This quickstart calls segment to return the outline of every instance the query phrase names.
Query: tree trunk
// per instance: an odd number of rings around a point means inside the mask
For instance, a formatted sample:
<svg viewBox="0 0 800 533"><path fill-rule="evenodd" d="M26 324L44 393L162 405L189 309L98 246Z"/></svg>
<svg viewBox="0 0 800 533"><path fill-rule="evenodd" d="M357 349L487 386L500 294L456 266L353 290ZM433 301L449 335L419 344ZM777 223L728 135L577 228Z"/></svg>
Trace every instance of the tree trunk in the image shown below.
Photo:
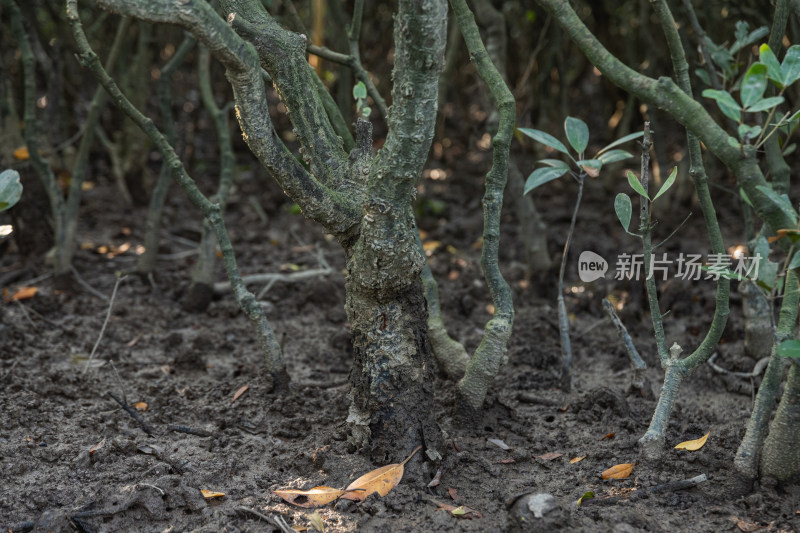
<svg viewBox="0 0 800 533"><path fill-rule="evenodd" d="M417 247L414 233L416 229L410 210L397 214L386 206L367 206L360 238L348 253L346 289L346 311L352 328L353 350L353 368L351 374L351 405L348 419L356 446L369 445L369 451L375 460L387 461L409 452L420 443L424 444L429 457L436 459L441 442L441 436L433 417L433 362L427 327L427 307L420 275L424 260Z"/></svg>
<svg viewBox="0 0 800 533"><path fill-rule="evenodd" d="M800 478L800 425L800 370L797 365L792 364L784 392L774 419L770 427L769 434L764 443L761 462L761 477L772 477L781 481L791 481Z"/></svg>

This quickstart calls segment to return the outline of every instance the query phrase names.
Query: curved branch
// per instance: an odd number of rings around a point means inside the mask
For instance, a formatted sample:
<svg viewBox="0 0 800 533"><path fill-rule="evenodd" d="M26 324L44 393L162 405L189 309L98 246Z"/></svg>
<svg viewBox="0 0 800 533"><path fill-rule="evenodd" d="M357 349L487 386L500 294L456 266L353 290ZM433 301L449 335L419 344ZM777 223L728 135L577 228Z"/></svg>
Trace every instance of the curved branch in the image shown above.
<svg viewBox="0 0 800 533"><path fill-rule="evenodd" d="M322 184L303 168L275 133L268 111L269 108L263 83L258 55L251 45L240 37L206 2L175 2L171 0L152 0L148 2L128 2L124 0L95 0L98 5L116 12L151 22L177 24L194 35L226 69L226 75L233 88L236 105L236 113L245 141L262 164L271 171L285 193L298 203L306 216L320 223L333 233L348 233L359 221L358 202Z"/></svg>
<svg viewBox="0 0 800 533"><path fill-rule="evenodd" d="M583 23L567 1L561 0L537 0L540 4L555 18L588 59L595 66L613 83L646 102L663 109L696 135L736 176L740 186L744 188L753 205L756 212L773 230L790 227L794 224L784 212L757 187L768 185L755 159L755 153L752 147L742 147L716 123L702 105L684 92L669 77L662 77L657 80L640 74L623 63L609 52Z"/></svg>

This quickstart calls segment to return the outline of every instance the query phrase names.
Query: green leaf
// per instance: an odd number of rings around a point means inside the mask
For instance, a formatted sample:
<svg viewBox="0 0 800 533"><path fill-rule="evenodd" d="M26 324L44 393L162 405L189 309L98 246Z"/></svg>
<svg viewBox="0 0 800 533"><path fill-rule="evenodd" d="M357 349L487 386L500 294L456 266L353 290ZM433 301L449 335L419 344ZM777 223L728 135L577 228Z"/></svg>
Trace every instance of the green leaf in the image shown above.
<svg viewBox="0 0 800 533"><path fill-rule="evenodd" d="M767 66L761 63L753 63L745 74L742 80L740 90L742 107L746 108L751 106L761 99L766 88L767 80Z"/></svg>
<svg viewBox="0 0 800 533"><path fill-rule="evenodd" d="M615 162L634 157L632 154L624 150L617 149L615 150L610 150L596 157L599 160L605 165Z"/></svg>
<svg viewBox="0 0 800 533"><path fill-rule="evenodd" d="M779 265L769 259L770 247L766 236L760 235L756 240L754 248L752 252L752 257L759 257L757 268L757 278L758 284L768 290L771 290L776 284Z"/></svg>
<svg viewBox="0 0 800 533"><path fill-rule="evenodd" d="M794 257L793 255L792 259L787 267L788 270L792 270L798 268L800 268L800 253L796 252L795 251Z"/></svg>
<svg viewBox="0 0 800 533"><path fill-rule="evenodd" d="M640 195L646 198L649 198L647 194L639 180L629 169L626 174L629 183L632 188Z"/></svg>
<svg viewBox="0 0 800 533"><path fill-rule="evenodd" d="M776 83L781 87L783 87L783 77L780 64L777 58L769 46L766 43L761 45L759 52L759 58L760 62L766 65L768 70L768 78Z"/></svg>
<svg viewBox="0 0 800 533"><path fill-rule="evenodd" d="M361 112L362 118L367 119L369 118L371 112L371 108L369 106L365 106L361 108Z"/></svg>
<svg viewBox="0 0 800 533"><path fill-rule="evenodd" d="M800 358L800 341L792 339L781 342L777 347L776 354L783 357Z"/></svg>
<svg viewBox="0 0 800 533"><path fill-rule="evenodd" d="M701 68L697 68L696 70L695 68L695 75L702 81L707 85L710 86L711 84L711 80L707 70Z"/></svg>
<svg viewBox="0 0 800 533"><path fill-rule="evenodd" d="M19 173L16 170L8 169L0 173L0 211L6 210L16 204L19 200L21 196L23 188L20 181Z"/></svg>
<svg viewBox="0 0 800 533"><path fill-rule="evenodd" d="M784 86L788 86L791 85L800 78L800 45L792 45L787 51L781 65L781 70Z"/></svg>
<svg viewBox="0 0 800 533"><path fill-rule="evenodd" d="M654 202L671 187L674 183L676 179L677 175L677 166L673 168L673 169L667 179L661 187L658 192L655 196L652 201Z"/></svg>
<svg viewBox="0 0 800 533"><path fill-rule="evenodd" d="M630 197L624 193L619 193L616 197L614 203L615 212L624 230L629 233L629 228L632 212L632 203Z"/></svg>
<svg viewBox="0 0 800 533"><path fill-rule="evenodd" d="M753 205L751 201L745 191L741 188L739 188L739 193L741 197L745 202L748 206L753 207Z"/></svg>
<svg viewBox="0 0 800 533"><path fill-rule="evenodd" d="M792 220L795 225L797 224L798 216L797 212L794 209L787 195L780 195L777 193L769 186L760 185L760 186L755 187L767 196Z"/></svg>
<svg viewBox="0 0 800 533"><path fill-rule="evenodd" d="M736 33L735 31L736 40L729 50L733 54L734 54L741 49L754 43L760 40L768 34L769 30L767 26L762 26L757 28L748 34L747 31L749 27L748 23L744 21L738 21L736 25Z"/></svg>
<svg viewBox="0 0 800 533"><path fill-rule="evenodd" d="M749 126L745 124L739 124L737 129L738 131L739 138L749 143L749 141L755 140L761 131L761 126Z"/></svg>
<svg viewBox="0 0 800 533"><path fill-rule="evenodd" d="M556 150L569 155L567 148L558 140L549 134L540 130L529 128L518 128L522 133L538 142L539 142Z"/></svg>
<svg viewBox="0 0 800 533"><path fill-rule="evenodd" d="M758 112L768 110L777 106L784 102L784 96L776 96L774 97L764 98L756 102L745 110L747 112Z"/></svg>
<svg viewBox="0 0 800 533"><path fill-rule="evenodd" d="M722 278L732 280L741 281L747 278L737 273L732 270L725 268L725 269L717 267L712 268L711 266L707 265L701 265L700 268L703 271L715 274Z"/></svg>
<svg viewBox="0 0 800 533"><path fill-rule="evenodd" d="M611 143L603 148L597 152L596 157L613 148L620 145L643 136L645 134L641 131L635 133L629 134Z"/></svg>
<svg viewBox="0 0 800 533"><path fill-rule="evenodd" d="M577 118L571 117L567 117L564 124L565 133L570 144L579 155L582 155L588 145L589 135L589 129L585 122Z"/></svg>
<svg viewBox="0 0 800 533"><path fill-rule="evenodd" d="M595 493L592 491L586 491L577 501L577 505L580 507L583 501L586 500L591 499L595 497Z"/></svg>
<svg viewBox="0 0 800 533"><path fill-rule="evenodd" d="M367 98L367 88L363 82L358 82L353 88L352 92L354 100L362 100Z"/></svg>
<svg viewBox="0 0 800 533"><path fill-rule="evenodd" d="M720 109L724 115L737 122L741 122L741 108L731 95L726 91L707 89L702 92L702 96L715 100Z"/></svg>
<svg viewBox="0 0 800 533"><path fill-rule="evenodd" d="M561 160L555 159L543 159L538 161L538 162L554 168L560 168L569 169L569 164Z"/></svg>
<svg viewBox="0 0 800 533"><path fill-rule="evenodd" d="M528 193L532 190L546 183L557 179L566 173L569 169L562 168L544 167L535 170L531 173L526 182L524 189L524 194Z"/></svg>

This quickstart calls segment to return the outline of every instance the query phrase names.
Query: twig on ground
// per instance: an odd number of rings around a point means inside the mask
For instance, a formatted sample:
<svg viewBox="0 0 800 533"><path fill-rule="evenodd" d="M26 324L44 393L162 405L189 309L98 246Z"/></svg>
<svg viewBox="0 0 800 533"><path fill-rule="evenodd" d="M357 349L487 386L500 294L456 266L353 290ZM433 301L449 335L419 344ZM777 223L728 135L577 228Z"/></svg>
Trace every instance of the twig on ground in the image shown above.
<svg viewBox="0 0 800 533"><path fill-rule="evenodd" d="M295 282L316 277L326 276L332 273L333 269L329 267L327 268L313 269L285 274L281 273L259 274L248 276L243 276L242 279L245 285L257 283L268 283L268 286L258 296L259 298L263 297L264 293L271 285L278 281L289 282ZM214 293L223 293L230 290L231 284L227 282L214 283Z"/></svg>
<svg viewBox="0 0 800 533"><path fill-rule="evenodd" d="M582 500L581 506L592 505L611 505L626 501L634 501L648 497L653 494L664 492L675 492L692 488L708 480L706 474L701 474L692 478L684 480L671 482L638 490L629 496L625 497L594 498Z"/></svg>
<svg viewBox="0 0 800 533"><path fill-rule="evenodd" d="M743 378L754 378L760 375L764 370L769 362L770 357L765 357L756 362L752 371L750 372L736 372L725 369L719 366L714 362L718 355L718 352L714 352L707 362L715 372Z"/></svg>
<svg viewBox="0 0 800 533"><path fill-rule="evenodd" d="M89 292L95 296L103 300L108 300L108 297L95 289L84 280L80 275L73 265L70 266L71 271L78 283L83 287Z"/></svg>
<svg viewBox="0 0 800 533"><path fill-rule="evenodd" d="M558 401L540 397L528 392L519 392L516 396L517 400L523 403L542 405L548 406L561 407L562 403Z"/></svg>
<svg viewBox="0 0 800 533"><path fill-rule="evenodd" d="M136 410L125 402L110 392L107 392L107 395L117 402L139 425L143 431L149 435L154 435L158 433L155 429L146 422Z"/></svg>
<svg viewBox="0 0 800 533"><path fill-rule="evenodd" d="M171 431L189 434L198 436L203 437L211 437L215 435L211 432L201 429L178 425L169 424L167 429Z"/></svg>
<svg viewBox="0 0 800 533"><path fill-rule="evenodd" d="M20 359L15 359L11 366L5 374L4 374L2 378L0 378L0 382L5 382L11 374L14 369L18 363Z"/></svg>
<svg viewBox="0 0 800 533"><path fill-rule="evenodd" d="M31 318L26 308L22 302L17 299L12 300L18 305L24 316L34 329L38 331L38 328Z"/></svg>
<svg viewBox="0 0 800 533"><path fill-rule="evenodd" d="M609 317L615 326L618 334L627 350L635 369L645 369L647 365L646 364L641 357L630 336L626 328L619 317L614 307L608 299L604 298L603 301L603 305Z"/></svg>
<svg viewBox="0 0 800 533"><path fill-rule="evenodd" d="M86 373L102 339L111 315L111 313L118 287L123 277L122 275L118 273L114 288L111 295L105 319L97 340L84 367L83 374L87 374ZM77 272L75 272L75 273L77 277ZM108 299L104 296L102 297Z"/></svg>
<svg viewBox="0 0 800 533"><path fill-rule="evenodd" d="M260 519L265 521L280 529L284 533L294 533L294 530L291 529L282 517L278 516L274 518L261 513L253 509L242 507L236 507L233 511L243 514L250 514L255 516Z"/></svg>

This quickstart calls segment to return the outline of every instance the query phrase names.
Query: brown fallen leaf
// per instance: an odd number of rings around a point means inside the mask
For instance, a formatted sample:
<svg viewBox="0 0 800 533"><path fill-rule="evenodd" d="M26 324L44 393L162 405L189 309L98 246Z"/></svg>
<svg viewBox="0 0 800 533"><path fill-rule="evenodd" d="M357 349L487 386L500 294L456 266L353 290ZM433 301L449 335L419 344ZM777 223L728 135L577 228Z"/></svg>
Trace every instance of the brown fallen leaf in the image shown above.
<svg viewBox="0 0 800 533"><path fill-rule="evenodd" d="M451 499L455 501L457 498L457 489L453 488L448 488L448 493L451 498Z"/></svg>
<svg viewBox="0 0 800 533"><path fill-rule="evenodd" d="M225 493L201 489L201 494L202 494L204 498L214 498L221 497L225 496Z"/></svg>
<svg viewBox="0 0 800 533"><path fill-rule="evenodd" d="M738 520L736 524L739 530L745 533L751 533L759 530L766 529L768 526L757 524L759 523L747 522L743 520Z"/></svg>
<svg viewBox="0 0 800 533"><path fill-rule="evenodd" d="M148 408L148 404L147 403L142 401L143 402L137 402L131 405L133 407L139 411L145 412Z"/></svg>
<svg viewBox="0 0 800 533"><path fill-rule="evenodd" d="M550 461L558 458L564 455L562 453L554 452L549 452L542 455L536 456L534 457L541 459L545 461Z"/></svg>
<svg viewBox="0 0 800 533"><path fill-rule="evenodd" d="M503 459L496 462L495 464L508 464L515 463L515 460L511 458L506 458L508 459Z"/></svg>
<svg viewBox="0 0 800 533"><path fill-rule="evenodd" d="M633 468L636 463L630 463L620 464L613 466L602 473L601 476L602 479L624 479L630 476Z"/></svg>
<svg viewBox="0 0 800 533"><path fill-rule="evenodd" d="M570 460L570 464L574 464L579 462L583 460L587 457L587 455L583 455L581 456L575 457Z"/></svg>
<svg viewBox="0 0 800 533"><path fill-rule="evenodd" d="M30 287L26 286L18 289L14 294L9 297L5 297L6 301L19 301L29 299L33 297L38 291L38 287Z"/></svg>
<svg viewBox="0 0 800 533"><path fill-rule="evenodd" d="M611 439L615 437L615 432L610 432L600 439L602 442L602 440Z"/></svg>
<svg viewBox="0 0 800 533"><path fill-rule="evenodd" d="M238 399L249 389L249 385L244 385L238 389L235 393L234 395L231 403L235 402Z"/></svg>
<svg viewBox="0 0 800 533"><path fill-rule="evenodd" d="M440 468L439 468L431 482L429 482L427 486L428 488L432 488L438 486L440 483L442 473L442 469Z"/></svg>
<svg viewBox="0 0 800 533"><path fill-rule="evenodd" d="M698 439L686 441L680 443L673 448L677 449L683 449L691 451L695 451L701 449L705 444L710 434L710 429L709 432L704 436Z"/></svg>
<svg viewBox="0 0 800 533"><path fill-rule="evenodd" d="M93 446L92 447L89 451L90 455L94 453L105 445L106 441L106 440L105 436L101 441Z"/></svg>
<svg viewBox="0 0 800 533"><path fill-rule="evenodd" d="M13 157L18 160L27 160L30 158L29 151L26 145L18 148L13 151Z"/></svg>
<svg viewBox="0 0 800 533"><path fill-rule="evenodd" d="M332 488L327 486L319 486L305 491L293 489L271 491L276 495L288 502L294 505L305 508L311 508L325 505L333 501L347 492L345 490Z"/></svg>
<svg viewBox="0 0 800 533"><path fill-rule="evenodd" d="M347 493L342 495L341 498L357 501L363 501L371 494L376 492L382 497L387 495L389 491L397 485L403 476L404 466L423 446L417 446L405 460L400 463L385 466L372 471L360 477L351 483L347 488ZM364 490L356 492L359 488Z"/></svg>

